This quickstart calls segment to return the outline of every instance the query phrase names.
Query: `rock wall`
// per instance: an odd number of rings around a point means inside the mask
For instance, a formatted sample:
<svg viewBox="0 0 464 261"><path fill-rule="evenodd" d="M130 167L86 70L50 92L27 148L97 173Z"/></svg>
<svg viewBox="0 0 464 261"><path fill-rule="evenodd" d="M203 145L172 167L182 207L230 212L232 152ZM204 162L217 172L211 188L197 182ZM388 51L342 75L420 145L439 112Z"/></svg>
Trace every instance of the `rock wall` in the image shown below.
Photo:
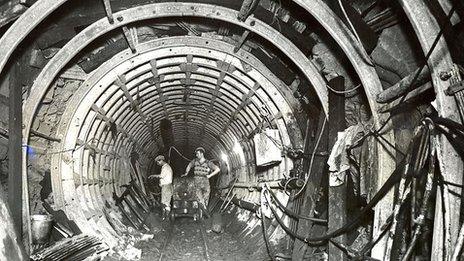
<svg viewBox="0 0 464 261"><path fill-rule="evenodd" d="M6 194L0 185L0 241L0 260L10 260L14 261L29 260L26 257L25 252L20 239L14 230L14 226L11 217L7 204Z"/></svg>

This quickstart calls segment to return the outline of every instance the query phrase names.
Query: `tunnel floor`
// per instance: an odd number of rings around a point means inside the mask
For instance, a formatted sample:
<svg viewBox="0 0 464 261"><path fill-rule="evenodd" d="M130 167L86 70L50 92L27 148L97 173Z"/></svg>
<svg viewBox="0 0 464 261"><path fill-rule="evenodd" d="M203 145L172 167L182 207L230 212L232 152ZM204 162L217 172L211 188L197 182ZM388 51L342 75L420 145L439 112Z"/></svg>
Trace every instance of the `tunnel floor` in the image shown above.
<svg viewBox="0 0 464 261"><path fill-rule="evenodd" d="M243 252L244 246L240 241L228 232L216 233L211 230L210 219L199 221L195 221L189 218L179 218L173 221L167 222L166 221L161 224L162 227L159 232L155 234L154 238L148 241L144 241L137 244L136 247L142 250L141 260L235 260L252 260Z"/></svg>

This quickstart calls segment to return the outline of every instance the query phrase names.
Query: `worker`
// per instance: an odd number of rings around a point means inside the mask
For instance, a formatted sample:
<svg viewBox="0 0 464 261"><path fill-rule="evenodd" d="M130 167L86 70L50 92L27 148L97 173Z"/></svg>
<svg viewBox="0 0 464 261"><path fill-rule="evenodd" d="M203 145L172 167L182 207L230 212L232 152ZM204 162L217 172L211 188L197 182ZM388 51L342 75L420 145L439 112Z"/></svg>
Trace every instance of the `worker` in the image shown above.
<svg viewBox="0 0 464 261"><path fill-rule="evenodd" d="M210 194L210 188L209 179L216 175L220 172L220 168L216 165L210 161L205 158L205 150L202 146L195 149L195 154L196 158L191 161L186 168L185 173L181 176L187 176L192 167L193 169L194 179L196 190L196 196L203 211L208 215L207 208L208 203Z"/></svg>
<svg viewBox="0 0 464 261"><path fill-rule="evenodd" d="M164 220L169 216L171 208L171 200L173 193L173 188L172 184L173 176L173 172L171 167L166 161L164 155L159 155L155 158L155 162L161 167L161 171L159 175L151 175L148 177L149 179L158 178L160 179L159 184L161 187L161 202L164 208L163 207L162 219Z"/></svg>

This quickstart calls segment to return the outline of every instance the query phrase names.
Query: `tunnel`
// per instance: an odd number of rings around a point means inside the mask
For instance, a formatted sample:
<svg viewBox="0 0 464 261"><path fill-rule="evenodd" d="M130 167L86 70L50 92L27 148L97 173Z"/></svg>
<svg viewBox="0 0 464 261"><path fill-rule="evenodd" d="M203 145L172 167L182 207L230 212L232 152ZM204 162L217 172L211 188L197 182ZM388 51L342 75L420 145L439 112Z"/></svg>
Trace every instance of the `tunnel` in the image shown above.
<svg viewBox="0 0 464 261"><path fill-rule="evenodd" d="M0 0L0 158L0 218L0 260L461 260L464 235L462 198L464 141L464 51L464 2L457 0L293 0L211 0L189 1L147 0ZM195 162L200 148L213 175L208 174L209 204L201 204L196 172L186 173L186 167ZM166 172L164 163L172 170L172 194L167 205L162 203L166 187L156 175Z"/></svg>

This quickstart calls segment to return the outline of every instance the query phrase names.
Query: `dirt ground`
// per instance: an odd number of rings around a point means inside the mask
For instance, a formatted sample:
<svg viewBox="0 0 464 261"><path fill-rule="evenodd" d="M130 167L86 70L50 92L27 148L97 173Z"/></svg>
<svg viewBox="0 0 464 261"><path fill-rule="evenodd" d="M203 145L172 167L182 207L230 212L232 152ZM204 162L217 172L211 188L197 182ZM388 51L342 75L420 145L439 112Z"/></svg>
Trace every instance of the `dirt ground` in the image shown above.
<svg viewBox="0 0 464 261"><path fill-rule="evenodd" d="M207 248L207 253L209 260L251 260L243 252L244 246L232 235L226 232L218 234L211 230L211 225L208 219L204 221L195 221L189 218L179 218L171 223L167 222L162 222L160 231L155 234L154 238L148 241L138 243L136 247L142 250L142 256L141 260L159 260L162 251L163 253L162 260L207 260L205 249L205 241L203 240L202 229L205 237ZM163 247L170 233L171 236L164 250Z"/></svg>

